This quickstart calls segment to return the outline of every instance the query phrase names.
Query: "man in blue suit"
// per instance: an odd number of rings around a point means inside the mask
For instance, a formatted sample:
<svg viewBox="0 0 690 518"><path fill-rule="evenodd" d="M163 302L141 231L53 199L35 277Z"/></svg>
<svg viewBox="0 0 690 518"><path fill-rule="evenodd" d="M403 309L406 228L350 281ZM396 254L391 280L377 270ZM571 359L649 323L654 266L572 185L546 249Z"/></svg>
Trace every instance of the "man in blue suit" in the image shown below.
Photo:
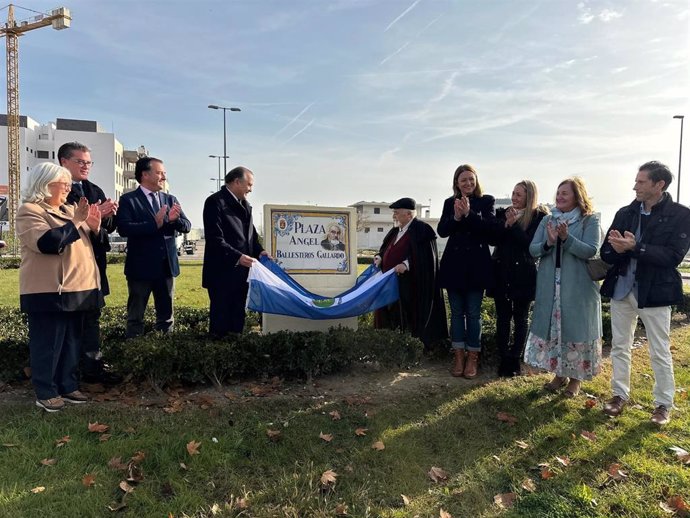
<svg viewBox="0 0 690 518"><path fill-rule="evenodd" d="M128 315L126 337L131 338L143 334L143 317L150 295L153 294L156 317L155 330L171 332L173 324L173 306L174 278L180 274L175 238L180 233L188 233L192 225L184 214L178 201L175 197L162 191L166 182L166 174L163 162L159 158L143 157L138 160L135 166L135 177L141 186L135 190L125 194L120 198L117 220L117 228L120 235L128 238L125 268L129 293L127 305Z"/></svg>
<svg viewBox="0 0 690 518"><path fill-rule="evenodd" d="M254 260L262 255L268 255L261 245L252 218L252 209L247 200L247 195L252 191L254 179L253 171L241 166L233 169L226 174L224 186L217 192L208 197L204 206L203 215L205 238L205 247L202 277L202 286L207 289L210 301L209 332L218 338L231 333L241 333L244 327L245 315L245 304L248 290L247 277Z"/></svg>

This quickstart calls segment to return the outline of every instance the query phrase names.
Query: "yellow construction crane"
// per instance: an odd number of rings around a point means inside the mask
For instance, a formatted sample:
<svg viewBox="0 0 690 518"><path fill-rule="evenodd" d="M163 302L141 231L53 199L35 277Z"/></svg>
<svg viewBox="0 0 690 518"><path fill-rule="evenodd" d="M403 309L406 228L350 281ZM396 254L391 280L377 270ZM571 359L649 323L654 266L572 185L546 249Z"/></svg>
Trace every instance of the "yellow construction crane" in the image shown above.
<svg viewBox="0 0 690 518"><path fill-rule="evenodd" d="M26 32L51 25L56 30L70 28L71 18L69 9L62 7L54 9L49 13L38 13L29 20L17 22L14 18L14 4L8 4L8 18L4 28L0 28L0 37L6 37L7 85L7 123L8 145L8 201L9 229L13 251L17 253L17 244L15 226L15 219L20 197L20 143L19 72L18 63L19 59L18 46L18 38Z"/></svg>

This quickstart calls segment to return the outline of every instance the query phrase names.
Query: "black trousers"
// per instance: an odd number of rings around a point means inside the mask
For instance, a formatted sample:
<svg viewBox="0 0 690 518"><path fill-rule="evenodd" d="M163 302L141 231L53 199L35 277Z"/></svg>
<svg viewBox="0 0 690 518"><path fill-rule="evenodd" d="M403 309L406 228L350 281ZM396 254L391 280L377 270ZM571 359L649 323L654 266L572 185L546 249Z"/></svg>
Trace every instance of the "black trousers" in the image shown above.
<svg viewBox="0 0 690 518"><path fill-rule="evenodd" d="M531 301L523 299L511 300L503 296L495 296L496 320L496 337L497 345L501 358L506 358L517 359L521 358L527 337L528 329L528 318ZM514 326L513 341L510 340L511 322Z"/></svg>
<svg viewBox="0 0 690 518"><path fill-rule="evenodd" d="M227 285L219 285L207 288L210 302L209 321L209 332L216 337L223 337L230 333L243 333L246 312L245 308L248 289L248 284L244 282L234 287L230 287Z"/></svg>
<svg viewBox="0 0 690 518"><path fill-rule="evenodd" d="M78 368L83 316L83 312L29 312L28 317L29 342L31 377L37 398L42 400L49 399L78 390Z"/></svg>
<svg viewBox="0 0 690 518"><path fill-rule="evenodd" d="M155 329L159 331L168 332L172 331L174 321L173 314L174 277L171 276L149 281L127 279L128 290L127 313L127 324L126 337L130 338L142 335L144 331L144 315L151 293L153 295L156 318Z"/></svg>

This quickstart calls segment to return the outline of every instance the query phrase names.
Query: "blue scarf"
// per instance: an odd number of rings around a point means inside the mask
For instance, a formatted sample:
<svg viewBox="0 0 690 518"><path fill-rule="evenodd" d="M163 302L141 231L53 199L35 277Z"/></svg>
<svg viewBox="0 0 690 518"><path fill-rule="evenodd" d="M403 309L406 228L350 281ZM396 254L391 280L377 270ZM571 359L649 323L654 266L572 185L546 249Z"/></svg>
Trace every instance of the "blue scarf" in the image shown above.
<svg viewBox="0 0 690 518"><path fill-rule="evenodd" d="M579 207L575 207L575 208L565 213L556 208L553 208L551 213L552 219L558 223L566 222L568 226L573 224L581 219L581 211Z"/></svg>

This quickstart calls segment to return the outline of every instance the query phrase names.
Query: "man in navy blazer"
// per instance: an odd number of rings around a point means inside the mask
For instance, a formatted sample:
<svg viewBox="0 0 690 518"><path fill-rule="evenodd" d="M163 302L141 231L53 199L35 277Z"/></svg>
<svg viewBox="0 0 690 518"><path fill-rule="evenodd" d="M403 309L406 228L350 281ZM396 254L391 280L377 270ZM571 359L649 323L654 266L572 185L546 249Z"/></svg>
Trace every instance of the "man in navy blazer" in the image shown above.
<svg viewBox="0 0 690 518"><path fill-rule="evenodd" d="M245 306L248 288L247 279L249 270L255 259L263 255L268 255L261 245L252 218L252 208L247 201L247 195L252 191L254 174L249 169L239 166L226 173L224 186L206 199L203 212L205 239L205 247L202 277L202 286L207 289L210 301L210 315L209 332L218 338L231 333L241 333L244 327L245 315Z"/></svg>
<svg viewBox="0 0 690 518"><path fill-rule="evenodd" d="M174 278L180 274L175 237L179 233L188 233L192 225L184 214L178 201L175 197L162 191L167 181L163 161L152 157L142 157L135 164L135 177L141 186L135 190L125 194L120 198L117 220L117 228L120 235L128 238L125 268L129 294L127 305L127 325L126 338L143 335L143 317L150 295L153 294L156 317L155 330L171 332L173 324L173 306Z"/></svg>

